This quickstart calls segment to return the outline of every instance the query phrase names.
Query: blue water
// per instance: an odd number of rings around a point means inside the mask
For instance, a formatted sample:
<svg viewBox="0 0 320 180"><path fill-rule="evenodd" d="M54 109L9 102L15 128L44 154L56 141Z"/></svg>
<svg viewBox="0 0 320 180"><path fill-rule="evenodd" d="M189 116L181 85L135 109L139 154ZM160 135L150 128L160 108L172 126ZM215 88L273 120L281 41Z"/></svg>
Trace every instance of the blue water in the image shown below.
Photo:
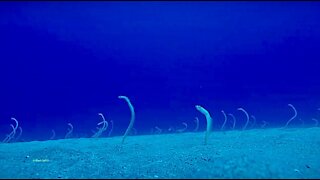
<svg viewBox="0 0 320 180"><path fill-rule="evenodd" d="M236 109L242 107L257 118L257 129L265 119L273 126L283 126L294 113L288 104L294 104L298 113L297 119L301 118L307 126L312 126L311 118L320 118L319 104L320 80L319 76L320 62L320 2L141 2L122 2L0 2L0 134L3 139L11 132L11 117L15 117L23 131L20 141L46 140L50 138L52 128L56 133L56 138L64 138L70 122L74 127L74 137L90 137L101 119L97 113L103 113L108 121L114 120L114 127L112 136L123 135L129 123L131 113L126 103L117 97L121 95L128 96L135 108L136 116L135 128L138 134L147 134L156 126L166 129L172 126L181 128L184 121L191 127L196 116L204 122L204 117L194 108L197 104L207 108L214 120L213 127L218 130L224 122L221 109L238 117L237 128L241 129L245 123L245 115ZM301 125L300 121L294 120L293 125ZM206 129L202 122L200 130ZM226 124L229 129L231 124Z"/></svg>

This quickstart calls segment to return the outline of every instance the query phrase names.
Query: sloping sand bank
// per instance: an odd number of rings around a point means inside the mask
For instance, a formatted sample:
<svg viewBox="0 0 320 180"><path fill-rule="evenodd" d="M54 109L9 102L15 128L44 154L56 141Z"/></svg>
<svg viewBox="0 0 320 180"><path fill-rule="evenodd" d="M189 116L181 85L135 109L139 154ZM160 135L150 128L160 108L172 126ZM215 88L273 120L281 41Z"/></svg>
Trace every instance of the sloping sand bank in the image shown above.
<svg viewBox="0 0 320 180"><path fill-rule="evenodd" d="M320 128L307 128L303 129L269 129L238 131L211 132L208 145L204 145L204 132L189 133L135 136L128 137L121 147L121 137L105 138L88 138L25 142L5 144L0 144L0 178L320 178Z"/></svg>

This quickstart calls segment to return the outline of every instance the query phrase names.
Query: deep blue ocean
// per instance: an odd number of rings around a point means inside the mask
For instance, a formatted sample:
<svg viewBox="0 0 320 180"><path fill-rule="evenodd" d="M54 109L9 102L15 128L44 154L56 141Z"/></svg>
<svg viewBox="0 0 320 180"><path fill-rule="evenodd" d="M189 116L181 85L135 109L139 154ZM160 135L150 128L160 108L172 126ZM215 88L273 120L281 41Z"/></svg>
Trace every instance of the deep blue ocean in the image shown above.
<svg viewBox="0 0 320 180"><path fill-rule="evenodd" d="M251 115L256 116L256 124L250 127L260 128L263 121L268 121L270 127L282 127L294 113L288 104L294 105L298 115L291 125L308 127L314 125L312 118L320 118L320 35L320 2L288 1L281 2L261 1L251 2L213 1L202 2L190 1L182 2L158 1L115 2L101 1L89 2L85 1L71 2L56 1L30 2L0 2L0 137L4 139L11 131L12 117L16 118L24 132L18 141L49 140L53 129L56 133L56 139L64 138L68 128L68 122L73 124L73 137L91 137L101 119L97 113L103 113L107 121L114 121L112 136L123 136L130 120L130 111L126 102L117 97L121 95L128 97L135 109L136 117L134 127L138 134L150 134L156 126L166 131L169 127L181 128L184 121L190 130L194 128L194 119L198 116L201 122L199 129L205 131L205 118L196 110L195 105L201 105L211 112L214 129L219 129L223 122L222 110L237 117L237 128L241 129L245 122L245 115L236 109L242 107ZM231 128L231 123L227 123L226 129Z"/></svg>

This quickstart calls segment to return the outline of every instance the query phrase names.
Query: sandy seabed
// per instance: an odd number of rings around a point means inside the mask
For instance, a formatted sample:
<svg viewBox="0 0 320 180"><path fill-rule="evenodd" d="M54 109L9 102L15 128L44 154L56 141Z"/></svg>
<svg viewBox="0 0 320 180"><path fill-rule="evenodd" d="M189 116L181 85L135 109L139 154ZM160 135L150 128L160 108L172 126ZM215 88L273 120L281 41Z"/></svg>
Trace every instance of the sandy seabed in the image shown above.
<svg viewBox="0 0 320 180"><path fill-rule="evenodd" d="M312 128L272 129L257 129L241 131L211 132L208 145L204 145L204 132L171 134L131 136L127 137L125 143L121 145L122 137L100 138L90 138L68 139L0 144L0 178L119 178L320 178L320 128Z"/></svg>

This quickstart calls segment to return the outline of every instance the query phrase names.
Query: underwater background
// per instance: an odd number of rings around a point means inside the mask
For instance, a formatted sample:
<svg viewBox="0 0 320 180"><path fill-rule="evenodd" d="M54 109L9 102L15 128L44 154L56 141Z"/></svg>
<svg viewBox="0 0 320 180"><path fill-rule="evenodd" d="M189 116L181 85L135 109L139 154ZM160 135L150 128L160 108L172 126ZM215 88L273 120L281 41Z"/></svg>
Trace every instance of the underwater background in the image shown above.
<svg viewBox="0 0 320 180"><path fill-rule="evenodd" d="M199 2L193 1L180 2L158 1L116 2L70 2L66 1L22 2L0 2L0 135L4 138L10 131L11 117L15 117L24 131L19 141L48 140L52 134L50 130L55 130L57 139L63 139L68 129L68 123L73 123L73 137L91 137L100 119L97 113L103 113L108 121L113 120L114 126L112 136L123 136L129 122L130 112L126 103L118 98L119 95L128 96L135 108L136 116L134 127L138 134L151 134L151 128L158 127L166 131L170 126L181 129L183 121L188 124L188 129L194 129L194 117L201 117L200 130L205 131L205 121L203 116L195 109L195 105L200 104L209 110L214 121L213 128L218 130L223 122L222 109L227 113L234 113L238 120L236 128L241 129L245 123L245 115L236 109L242 107L257 118L256 127L260 127L263 121L268 121L271 127L283 126L294 113L288 106L289 102L297 108L298 116L306 127L313 126L312 118L320 118L320 93L320 52L320 3L299 1L291 2L222 2ZM292 121L291 126L302 126L301 121ZM230 129L231 123L225 126Z"/></svg>
<svg viewBox="0 0 320 180"><path fill-rule="evenodd" d="M203 2L193 1L134 1L109 1L60 1L27 2L0 2L0 139L0 178L64 179L75 178L150 178L154 179L165 178L320 178L320 92L319 72L320 68L320 2L288 1L277 2L265 1L248 2L222 1Z"/></svg>

